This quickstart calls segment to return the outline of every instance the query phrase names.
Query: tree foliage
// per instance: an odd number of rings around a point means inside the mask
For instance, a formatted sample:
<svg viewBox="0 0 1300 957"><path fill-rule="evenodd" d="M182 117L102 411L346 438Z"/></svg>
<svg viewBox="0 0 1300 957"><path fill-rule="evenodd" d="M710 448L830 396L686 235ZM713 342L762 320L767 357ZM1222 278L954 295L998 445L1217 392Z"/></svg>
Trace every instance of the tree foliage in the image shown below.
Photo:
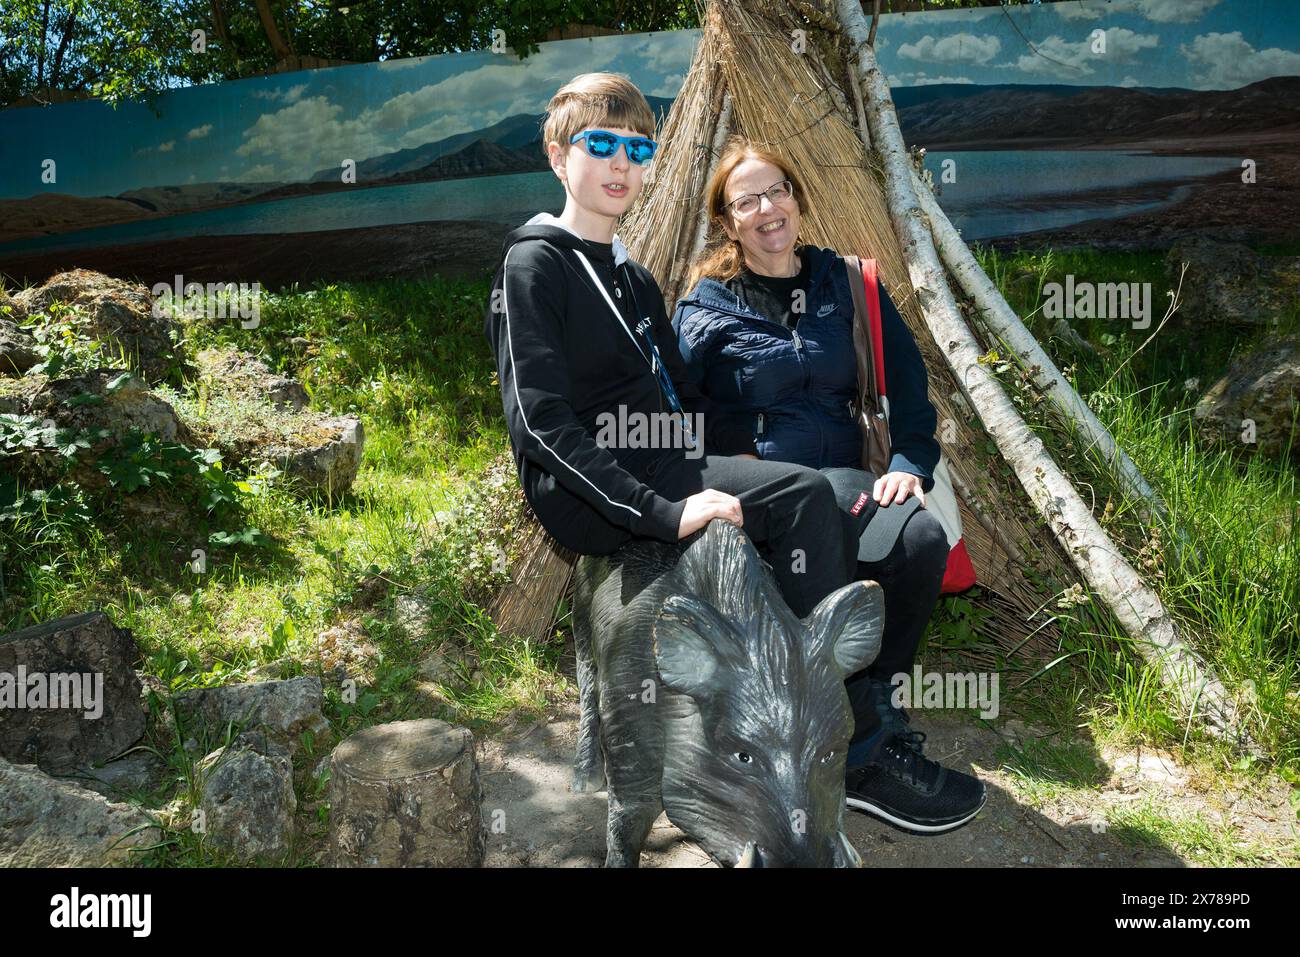
<svg viewBox="0 0 1300 957"><path fill-rule="evenodd" d="M323 0L5 0L0 6L0 107L92 96L114 103L126 98L148 99L162 89L320 66L422 56L489 48L502 30L506 46L522 57L535 52L542 40L558 38L572 25L591 25L619 32L645 32L698 27L699 6L692 0ZM927 7L979 5L980 0L927 0ZM915 5L904 0L881 0L883 12Z"/></svg>

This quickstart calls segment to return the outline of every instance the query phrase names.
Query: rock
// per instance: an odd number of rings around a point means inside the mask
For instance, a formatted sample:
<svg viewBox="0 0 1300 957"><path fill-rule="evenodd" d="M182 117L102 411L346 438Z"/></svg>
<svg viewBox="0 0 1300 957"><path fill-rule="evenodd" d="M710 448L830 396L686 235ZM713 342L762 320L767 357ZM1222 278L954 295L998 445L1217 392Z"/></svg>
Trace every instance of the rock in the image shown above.
<svg viewBox="0 0 1300 957"><path fill-rule="evenodd" d="M156 705L157 711L155 720L157 725L166 728L172 728L173 720L170 706L171 694L170 689L161 679L142 670L137 670L136 675L142 686L140 701L142 709L146 714L150 714L150 701L151 695Z"/></svg>
<svg viewBox="0 0 1300 957"><path fill-rule="evenodd" d="M23 407L32 388L31 383L26 379L10 377L0 374L0 414L19 415L23 414Z"/></svg>
<svg viewBox="0 0 1300 957"><path fill-rule="evenodd" d="M95 460L106 450L123 442L129 432L157 433L162 441L192 444L194 439L171 405L150 392L144 380L124 369L100 368L74 376L51 380L38 373L14 380L0 378L0 383L9 383L0 402L0 411L33 416L58 428L87 434L91 447L78 452L70 479L89 491L108 488L110 478L93 465ZM19 469L38 487L62 478L67 463L62 456L47 450L25 450L19 460Z"/></svg>
<svg viewBox="0 0 1300 957"><path fill-rule="evenodd" d="M1271 455L1280 454L1293 440L1292 424L1300 404L1300 337L1290 336L1234 360L1225 374L1198 401L1193 415L1198 433L1208 443L1225 443L1244 450L1252 450ZM1245 441L1251 421L1254 429L1254 445Z"/></svg>
<svg viewBox="0 0 1300 957"><path fill-rule="evenodd" d="M142 487L118 499L123 519L138 527L164 528L175 532L190 528L190 509L186 506L193 504L177 499L167 487Z"/></svg>
<svg viewBox="0 0 1300 957"><path fill-rule="evenodd" d="M462 680L461 671L470 667L473 663L463 651L450 642L447 642L425 655L419 662L419 670L422 677L429 681L447 685L459 684Z"/></svg>
<svg viewBox="0 0 1300 957"><path fill-rule="evenodd" d="M211 389L239 407L251 399L253 406L241 408L236 421L191 422L194 433L202 437L203 443L221 449L228 467L252 467L266 459L292 478L301 491L341 494L350 488L360 466L364 444L364 429L356 415L329 416L306 409L308 397L302 384L293 379L274 375L259 358L236 350L208 349L195 358Z"/></svg>
<svg viewBox="0 0 1300 957"><path fill-rule="evenodd" d="M293 788L293 768L288 746L274 735L259 731L245 731L227 747L208 754L198 764L202 778L200 831L206 841L246 862L262 857L279 858L289 849L297 803Z"/></svg>
<svg viewBox="0 0 1300 957"><path fill-rule="evenodd" d="M1166 270L1173 288L1177 288L1182 261L1188 264L1180 295L1180 315L1186 323L1227 323L1243 325L1268 325L1274 323L1289 306L1293 307L1300 290L1300 257L1270 257L1257 254L1247 246L1200 237L1196 237L1174 244L1166 257Z"/></svg>
<svg viewBox="0 0 1300 957"><path fill-rule="evenodd" d="M295 379L273 374L260 359L247 353L231 349L206 349L196 355L195 362L200 374L211 379L215 390L247 396L251 395L263 398L276 408L299 412L307 406L309 398L303 385Z"/></svg>
<svg viewBox="0 0 1300 957"><path fill-rule="evenodd" d="M61 777L112 799L130 797L138 793L149 793L161 785L166 773L166 765L152 752L136 751L124 757L99 767L89 767Z"/></svg>
<svg viewBox="0 0 1300 957"><path fill-rule="evenodd" d="M349 605L356 609L374 609L386 598L394 583L392 579L393 572L390 568L376 572L367 572L357 583L353 590Z"/></svg>
<svg viewBox="0 0 1300 957"><path fill-rule="evenodd" d="M27 311L21 302L16 301L7 289L0 285L0 318L20 324L27 321Z"/></svg>
<svg viewBox="0 0 1300 957"><path fill-rule="evenodd" d="M217 733L228 720L244 725L247 730L265 729L282 738L292 747L296 747L299 735L308 731L318 735L328 730L329 724L322 714L322 689L319 677L305 676L288 680L257 682L185 691L175 696L174 706L181 721L187 724L198 719L210 732Z"/></svg>
<svg viewBox="0 0 1300 957"><path fill-rule="evenodd" d="M58 773L105 762L135 744L144 735L146 714L141 705L141 685L134 669L140 654L130 630L115 627L104 612L95 611L47 622L0 637L0 705L5 719L0 723L0 755L11 761L37 764L42 770ZM44 704L54 704L54 693L74 706L17 707L17 695L22 694L24 703L32 703L36 678L52 686ZM68 676L89 676L73 682Z"/></svg>
<svg viewBox="0 0 1300 957"><path fill-rule="evenodd" d="M25 404L24 413L51 419L60 427L74 429L107 429L118 441L129 432L157 433L162 441L190 443L192 439L171 405L150 392L147 382L127 370L104 367L66 378L52 380L36 377L36 387Z"/></svg>
<svg viewBox="0 0 1300 957"><path fill-rule="evenodd" d="M18 292L13 298L28 314L46 310L53 303L60 302L80 307L89 319L87 334L103 343L107 354L116 355L120 349L133 363L132 368L150 383L177 381L189 370L182 347L183 329L177 321L167 316L156 317L153 313L155 299L144 285L113 278L91 270L76 269L53 276L41 286Z"/></svg>
<svg viewBox="0 0 1300 957"><path fill-rule="evenodd" d="M0 376L21 376L41 360L41 356L37 353L35 340L10 319L0 317Z"/></svg>
<svg viewBox="0 0 1300 957"><path fill-rule="evenodd" d="M352 414L347 416L322 418L313 423L311 431L303 434L315 436L311 442L300 447L269 447L264 450L265 454L288 474L297 479L306 490L337 496L348 491L354 482L361 462L364 445L364 432L360 419Z"/></svg>
<svg viewBox="0 0 1300 957"><path fill-rule="evenodd" d="M1184 789L1189 781L1187 772L1181 768L1170 753L1150 751L1136 751L1116 754L1112 762L1112 771L1116 782L1153 785L1163 792L1170 792Z"/></svg>
<svg viewBox="0 0 1300 957"><path fill-rule="evenodd" d="M452 702L445 696L437 684L426 680L417 679L412 682L411 692L416 708L415 713L430 717L435 716L440 708L452 707Z"/></svg>
<svg viewBox="0 0 1300 957"><path fill-rule="evenodd" d="M316 644L317 658L325 672L339 676L339 680L349 677L360 680L368 679L379 653L368 640L364 623L354 618L348 618L330 627L319 634Z"/></svg>
<svg viewBox="0 0 1300 957"><path fill-rule="evenodd" d="M426 596L408 593L398 596L394 602L392 616L396 632L408 640L418 641L428 634L432 618L432 603Z"/></svg>
<svg viewBox="0 0 1300 957"><path fill-rule="evenodd" d="M263 663L248 669L248 675L251 681L256 682L276 680L287 680L286 674L292 675L291 669L295 668L296 664L293 658L289 656L283 656L272 661Z"/></svg>
<svg viewBox="0 0 1300 957"><path fill-rule="evenodd" d="M423 866L444 867L481 866L487 841L481 820L482 791L472 735L468 730L429 718L375 725L350 736L333 751L330 779L330 844L333 865L351 867Z"/></svg>
<svg viewBox="0 0 1300 957"><path fill-rule="evenodd" d="M354 415L331 417L305 410L288 423L289 434L283 434L283 429L269 429L238 434L193 424L203 444L220 449L227 468L250 468L264 460L271 462L292 479L299 492L340 495L350 489L360 466L364 445L364 432L359 418Z"/></svg>
<svg viewBox="0 0 1300 957"><path fill-rule="evenodd" d="M128 862L131 847L155 844L161 836L146 814L130 805L108 802L102 795L69 782L51 778L33 765L13 765L0 757L0 867L98 867L119 865Z"/></svg>

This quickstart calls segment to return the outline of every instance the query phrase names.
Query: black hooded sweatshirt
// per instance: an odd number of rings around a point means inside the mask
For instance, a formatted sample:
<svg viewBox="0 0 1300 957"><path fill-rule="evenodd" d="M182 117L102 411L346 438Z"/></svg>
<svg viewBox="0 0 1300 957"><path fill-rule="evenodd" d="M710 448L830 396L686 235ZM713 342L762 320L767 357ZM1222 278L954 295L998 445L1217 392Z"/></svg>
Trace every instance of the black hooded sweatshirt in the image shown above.
<svg viewBox="0 0 1300 957"><path fill-rule="evenodd" d="M668 499L653 488L654 476L667 473L674 459L686 458L686 449L603 447L596 440L601 413L665 413L672 409L649 363L650 348L636 324L649 315L651 334L684 410L701 423L705 455L757 454L749 425L719 414L687 376L661 293L651 273L630 259L616 266L612 244L584 240L559 225L528 224L508 234L485 315L484 330L495 356L505 416L521 486L540 522L562 545L581 554L588 553L578 533L582 509L594 509L602 518L636 536L676 542L685 500ZM586 256L610 299L600 293L577 252ZM610 308L611 300L620 312L621 322Z"/></svg>

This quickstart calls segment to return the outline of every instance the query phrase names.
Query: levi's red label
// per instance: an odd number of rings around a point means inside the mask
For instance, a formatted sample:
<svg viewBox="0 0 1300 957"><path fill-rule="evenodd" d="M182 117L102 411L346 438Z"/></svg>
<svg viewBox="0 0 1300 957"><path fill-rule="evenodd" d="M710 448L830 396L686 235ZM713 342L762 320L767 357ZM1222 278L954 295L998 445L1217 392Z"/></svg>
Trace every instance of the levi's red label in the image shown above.
<svg viewBox="0 0 1300 957"><path fill-rule="evenodd" d="M864 491L859 496L853 507L851 509L851 514L858 515L868 499L868 493Z"/></svg>

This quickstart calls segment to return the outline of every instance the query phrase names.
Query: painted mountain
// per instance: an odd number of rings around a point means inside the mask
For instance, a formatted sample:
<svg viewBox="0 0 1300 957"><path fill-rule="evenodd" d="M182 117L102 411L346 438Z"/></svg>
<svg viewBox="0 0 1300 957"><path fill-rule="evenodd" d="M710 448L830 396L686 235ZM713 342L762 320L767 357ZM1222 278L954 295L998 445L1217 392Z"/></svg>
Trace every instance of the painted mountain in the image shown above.
<svg viewBox="0 0 1300 957"><path fill-rule="evenodd" d="M414 182L432 179L542 170L547 168L541 145L541 126L546 114L516 114L483 129L463 132L434 142L369 158L357 164L358 180L369 182ZM651 108L661 120L670 110L673 98L647 97ZM340 177L337 167L319 170L309 179L313 182L335 181Z"/></svg>
<svg viewBox="0 0 1300 957"><path fill-rule="evenodd" d="M1228 91L1107 87L941 84L892 90L907 142L921 145L968 148L1005 143L1023 147L1042 144L1073 145L1214 137L1221 138L1263 133L1294 139L1300 134L1300 76L1278 76Z"/></svg>
<svg viewBox="0 0 1300 957"><path fill-rule="evenodd" d="M43 194L22 200L0 200L0 242L56 234L84 228L252 202L261 202L357 187L340 182L339 168L322 169L303 182L218 182L136 188L111 197L83 197L60 193ZM548 168L541 146L541 127L545 113L513 114L489 127L459 133L421 146L385 153L357 162L357 186L383 186L511 173L543 171ZM661 122L671 108L673 98L648 96L647 100Z"/></svg>

